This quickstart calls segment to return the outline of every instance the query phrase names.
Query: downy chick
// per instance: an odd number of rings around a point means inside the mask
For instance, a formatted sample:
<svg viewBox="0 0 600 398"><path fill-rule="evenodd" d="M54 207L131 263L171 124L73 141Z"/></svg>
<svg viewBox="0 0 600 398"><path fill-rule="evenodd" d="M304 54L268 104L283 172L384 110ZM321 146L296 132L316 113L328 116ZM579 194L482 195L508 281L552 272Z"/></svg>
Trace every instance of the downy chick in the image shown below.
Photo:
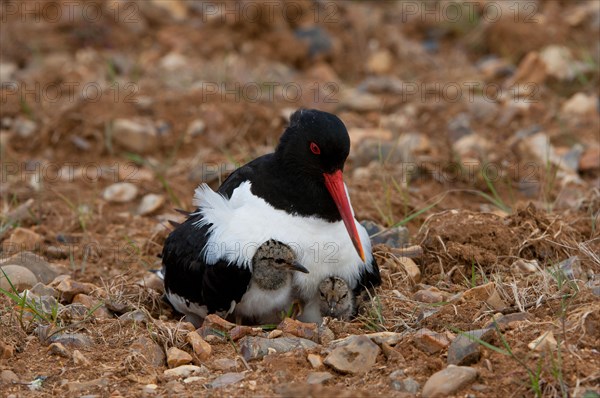
<svg viewBox="0 0 600 398"><path fill-rule="evenodd" d="M347 321L351 319L355 312L355 302L354 295L352 291L345 280L335 276L325 278L319 285L320 305L321 316L328 316L342 320Z"/></svg>
<svg viewBox="0 0 600 398"><path fill-rule="evenodd" d="M293 302L292 272L296 271L308 273L307 269L296 261L296 255L290 247L278 241L270 240L260 245L252 259L252 275L248 290L236 306L234 312L236 322L252 323L259 324L280 322L280 313L287 310Z"/></svg>

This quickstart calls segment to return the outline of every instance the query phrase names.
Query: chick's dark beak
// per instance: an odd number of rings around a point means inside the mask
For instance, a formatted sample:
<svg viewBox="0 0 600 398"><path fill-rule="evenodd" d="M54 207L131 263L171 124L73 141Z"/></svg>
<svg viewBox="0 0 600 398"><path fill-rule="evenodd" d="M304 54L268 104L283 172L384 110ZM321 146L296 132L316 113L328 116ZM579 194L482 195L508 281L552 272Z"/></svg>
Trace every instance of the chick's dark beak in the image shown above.
<svg viewBox="0 0 600 398"><path fill-rule="evenodd" d="M309 272L309 270L299 263L295 261L295 262L287 264L287 266L286 268L292 271L296 271L308 274Z"/></svg>

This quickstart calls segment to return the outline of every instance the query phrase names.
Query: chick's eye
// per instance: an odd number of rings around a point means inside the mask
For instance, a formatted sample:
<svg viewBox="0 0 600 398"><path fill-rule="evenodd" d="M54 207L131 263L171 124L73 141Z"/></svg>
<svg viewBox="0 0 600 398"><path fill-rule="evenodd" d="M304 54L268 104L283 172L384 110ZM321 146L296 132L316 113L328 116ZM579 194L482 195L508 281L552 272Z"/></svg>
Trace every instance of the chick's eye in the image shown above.
<svg viewBox="0 0 600 398"><path fill-rule="evenodd" d="M313 154L318 155L321 153L319 146L316 143L312 142L310 144L310 149Z"/></svg>

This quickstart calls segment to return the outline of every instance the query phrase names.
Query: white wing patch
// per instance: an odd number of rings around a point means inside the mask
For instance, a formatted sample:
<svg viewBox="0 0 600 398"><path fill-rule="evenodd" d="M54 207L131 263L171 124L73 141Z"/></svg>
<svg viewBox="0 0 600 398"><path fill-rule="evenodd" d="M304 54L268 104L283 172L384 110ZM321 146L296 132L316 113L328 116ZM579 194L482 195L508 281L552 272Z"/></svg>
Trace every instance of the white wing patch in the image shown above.
<svg viewBox="0 0 600 398"><path fill-rule="evenodd" d="M213 191L205 184L200 185L195 192L193 204L199 207L198 212L204 217L195 224L199 227L210 224L208 241L203 253L205 263L211 265L222 259L236 265L251 268L251 260L258 247L270 238L287 244L295 251L299 262L309 270L310 274L294 273L294 283L304 298L310 298L315 294L318 284L323 278L334 275L344 278L348 281L351 288L356 287L362 270L372 271L372 254L370 240L366 230L355 220L366 258L366 264L360 259L342 222L329 222L313 217L305 217L289 214L282 210L275 209L263 199L252 194L250 181L245 181L234 190L229 200L220 194Z"/></svg>

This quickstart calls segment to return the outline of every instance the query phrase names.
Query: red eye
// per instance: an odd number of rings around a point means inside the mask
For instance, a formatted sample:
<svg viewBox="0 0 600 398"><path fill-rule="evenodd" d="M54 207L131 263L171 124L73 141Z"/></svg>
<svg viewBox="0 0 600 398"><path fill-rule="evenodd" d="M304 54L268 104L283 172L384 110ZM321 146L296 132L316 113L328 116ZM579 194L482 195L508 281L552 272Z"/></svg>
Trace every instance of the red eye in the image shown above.
<svg viewBox="0 0 600 398"><path fill-rule="evenodd" d="M310 149L313 154L319 155L321 152L319 147L316 143L312 142L310 144Z"/></svg>

